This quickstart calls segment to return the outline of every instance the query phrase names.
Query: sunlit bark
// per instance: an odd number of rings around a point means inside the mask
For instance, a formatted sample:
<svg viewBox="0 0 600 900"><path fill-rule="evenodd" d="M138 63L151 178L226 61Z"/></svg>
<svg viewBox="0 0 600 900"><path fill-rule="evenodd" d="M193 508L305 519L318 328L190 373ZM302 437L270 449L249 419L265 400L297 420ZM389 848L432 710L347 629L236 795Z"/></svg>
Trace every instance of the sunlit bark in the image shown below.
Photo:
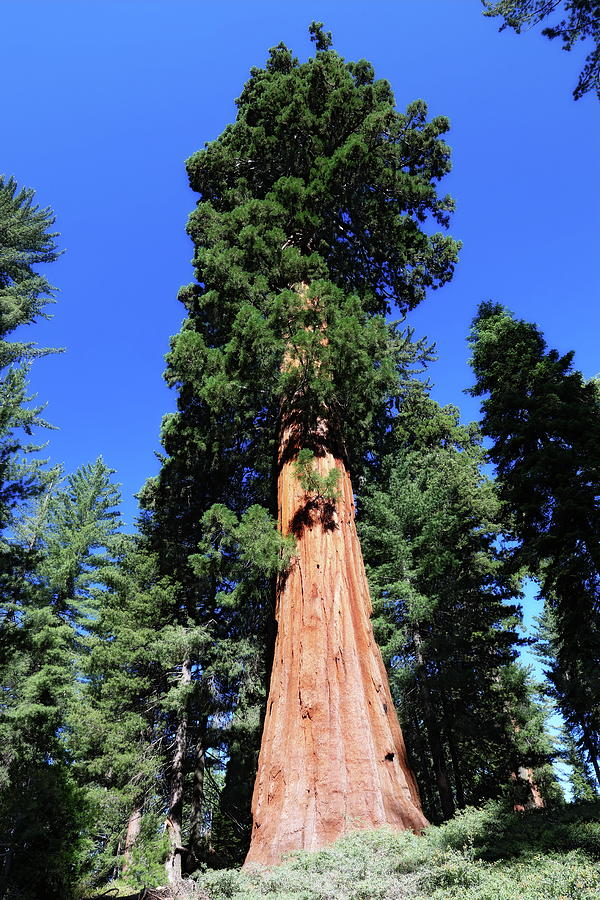
<svg viewBox="0 0 600 900"><path fill-rule="evenodd" d="M283 534L293 533L298 544L288 571L279 583L276 610L278 626L270 688L253 801L253 826L251 846L246 862L276 863L288 850L320 848L349 831L386 825L419 831L427 824L421 809L417 786L408 765L405 747L379 649L375 642L370 618L371 603L355 521L354 500L350 476L337 440L323 420L308 438L291 413L284 422L280 436L278 492L279 525ZM307 445L316 452L314 465L323 477L334 467L339 470L338 500L307 495L295 474L294 461L300 448Z"/></svg>

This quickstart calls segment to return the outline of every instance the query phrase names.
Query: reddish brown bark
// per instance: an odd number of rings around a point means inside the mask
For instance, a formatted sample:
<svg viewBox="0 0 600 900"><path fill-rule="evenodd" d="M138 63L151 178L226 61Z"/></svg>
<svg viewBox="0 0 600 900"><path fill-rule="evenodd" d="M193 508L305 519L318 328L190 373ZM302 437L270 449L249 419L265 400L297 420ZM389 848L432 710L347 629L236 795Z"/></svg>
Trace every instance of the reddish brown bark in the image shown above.
<svg viewBox="0 0 600 900"><path fill-rule="evenodd" d="M516 772L511 772L510 778L514 785L518 786L521 796L513 803L513 810L516 812L522 812L528 809L541 808L545 808L545 803L538 785L535 780L533 769L531 767L519 766ZM520 732L520 726L513 721L514 728L516 733Z"/></svg>
<svg viewBox="0 0 600 900"><path fill-rule="evenodd" d="M270 689L252 805L253 827L251 844L246 863L274 864L289 850L320 848L349 831L386 825L419 831L428 824L421 810L417 786L407 763L405 746L394 707L383 662L372 632L370 597L354 519L354 502L350 477L341 452L332 452L326 425L322 422L309 443L316 449L315 467L323 477L335 466L340 473L336 503L306 495L295 474L293 462L302 444L297 427L288 420L281 437L278 490L279 524L283 534L294 533L298 544L288 572L279 585L276 609L278 625Z"/></svg>
<svg viewBox="0 0 600 900"><path fill-rule="evenodd" d="M545 807L545 803L534 777L533 768L520 766L517 772L511 773L511 781L516 784L520 785L524 793L523 802L515 802L512 809L516 812L522 812L526 810Z"/></svg>

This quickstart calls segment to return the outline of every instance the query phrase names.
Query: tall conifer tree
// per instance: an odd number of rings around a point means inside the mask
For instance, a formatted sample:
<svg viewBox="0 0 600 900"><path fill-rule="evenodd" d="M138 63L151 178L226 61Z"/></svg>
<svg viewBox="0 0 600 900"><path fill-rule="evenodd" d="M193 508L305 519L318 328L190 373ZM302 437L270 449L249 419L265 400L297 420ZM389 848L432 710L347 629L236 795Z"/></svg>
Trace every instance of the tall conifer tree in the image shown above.
<svg viewBox="0 0 600 900"><path fill-rule="evenodd" d="M27 386L28 369L33 359L52 351L13 337L14 330L46 316L45 307L53 301L53 289L37 267L55 260L59 254L52 210L34 204L34 190L18 187L15 179L0 177L0 681L3 687L0 708L0 894L10 888L36 893L43 883L48 897L68 897L68 870L73 861L77 833L81 824L76 814L73 785L64 766L64 749L57 732L64 720L65 698L69 688L69 626L54 616L36 572L40 557L34 541L20 540L14 531L29 505L56 481L57 471L47 470L36 456L35 429L48 425L41 416L43 406L32 405Z"/></svg>
<svg viewBox="0 0 600 900"><path fill-rule="evenodd" d="M386 822L419 828L424 822L369 620L369 598L355 529L350 471L358 478L377 458L400 398L403 373L423 351L384 318L393 308L402 315L451 277L459 246L429 225L447 226L452 200L438 195L437 183L449 170L449 149L441 138L449 124L442 116L429 121L422 100L397 113L389 83L376 79L369 62L346 63L331 47L331 37L313 22L316 57L301 65L283 43L272 49L265 69L254 69L238 100L238 118L219 138L187 161L190 184L201 196L187 226L195 246L196 282L180 292L189 315L169 354L167 379L179 389L178 412L165 420L163 438L167 455L159 478L147 488L144 497L164 565L177 575L181 588L181 613L188 621L220 608L209 580L199 584L190 561L205 531L201 523L213 504L221 503L240 516L256 502L278 517L281 533L295 537L296 548L287 572L264 583L256 595L266 625L275 592L279 633L255 796L252 859L272 860L293 847L318 846L340 834L348 822L365 826ZM262 666L269 667L268 627Z"/></svg>
<svg viewBox="0 0 600 900"><path fill-rule="evenodd" d="M471 392L482 397L482 430L492 441L488 457L496 465L498 486L506 521L518 542L513 551L513 567L525 566L538 581L546 606L542 636L552 689L566 721L600 780L600 674L600 505L600 405L596 382L586 382L572 366L573 352L562 355L549 348L536 325L517 319L498 303L482 303L472 329L472 365L477 381Z"/></svg>
<svg viewBox="0 0 600 900"><path fill-rule="evenodd" d="M69 897L83 857L84 817L90 812L85 801L86 792L77 781L72 763L79 737L87 726L84 713L86 686L82 678L89 649L89 629L95 613L94 584L101 581L101 568L107 561L107 547L116 528L118 492L110 481L111 471L99 460L68 477L61 490L56 482L39 498L36 506L14 526L17 544L26 549L35 563L27 577L21 601L15 611L16 626L11 635L11 648L3 674L3 719L0 728L6 763L0 773L1 827L9 848L8 884L26 897Z"/></svg>
<svg viewBox="0 0 600 900"><path fill-rule="evenodd" d="M508 571L500 542L501 512L493 483L480 472L484 453L476 424L460 425L456 407L439 407L418 384L409 395L393 427L393 447L362 496L360 530L376 612L375 629L383 649L415 769L423 789L426 809L431 819L449 818L457 807L479 803L512 785L517 802L527 801L528 787L519 777L518 771L546 765L551 747L543 729L544 714L535 707L525 674L516 663L520 611L513 601L520 591L519 579Z"/></svg>

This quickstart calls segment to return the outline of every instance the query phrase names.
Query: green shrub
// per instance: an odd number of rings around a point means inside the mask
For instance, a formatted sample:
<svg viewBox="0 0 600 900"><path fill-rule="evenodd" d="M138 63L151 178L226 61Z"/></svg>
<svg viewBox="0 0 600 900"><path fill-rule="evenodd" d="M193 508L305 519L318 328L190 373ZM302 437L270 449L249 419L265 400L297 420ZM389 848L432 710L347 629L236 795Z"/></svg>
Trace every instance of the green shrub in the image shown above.
<svg viewBox="0 0 600 900"><path fill-rule="evenodd" d="M212 900L226 900L241 896L247 896L248 884L247 880L243 872L239 870L217 870L204 873L198 880L204 890L208 893Z"/></svg>
<svg viewBox="0 0 600 900"><path fill-rule="evenodd" d="M476 861L470 864L476 871L463 870L457 864L451 867L451 878L440 884L440 872L435 872L421 884L425 892L421 896L436 900L597 900L600 890L600 872L594 863L575 851L559 857L545 856L535 856L509 863L498 863L486 864Z"/></svg>
<svg viewBox="0 0 600 900"><path fill-rule="evenodd" d="M198 877L198 885L211 900L398 900L569 900L598 900L600 893L600 807L598 803L571 804L564 807L516 814L500 802L464 811L442 826L428 828L423 836L383 829L350 834L329 847L313 853L303 852L291 854L277 867L208 872Z"/></svg>

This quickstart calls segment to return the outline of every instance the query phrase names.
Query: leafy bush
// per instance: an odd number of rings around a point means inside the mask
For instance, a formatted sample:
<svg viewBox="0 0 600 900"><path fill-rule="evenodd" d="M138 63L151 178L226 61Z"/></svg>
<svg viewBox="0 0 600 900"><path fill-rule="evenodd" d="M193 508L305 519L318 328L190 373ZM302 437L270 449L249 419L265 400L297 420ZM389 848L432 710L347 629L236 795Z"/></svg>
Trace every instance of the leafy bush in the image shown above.
<svg viewBox="0 0 600 900"><path fill-rule="evenodd" d="M600 859L600 802L582 802L546 810L535 810L516 814L508 809L500 802L492 802L480 809L467 809L457 814L453 819L434 829L427 829L428 840L438 847L460 849L472 847L476 856L489 861L505 859L529 852L550 853L558 851L582 850L595 859Z"/></svg>
<svg viewBox="0 0 600 900"><path fill-rule="evenodd" d="M597 866L583 855L575 852L560 856L535 855L505 864L499 862L488 864L476 860L463 866L453 859L433 870L421 883L426 893L417 895L432 900L596 900L600 891L600 872Z"/></svg>
<svg viewBox="0 0 600 900"><path fill-rule="evenodd" d="M442 826L429 828L422 837L384 829L347 835L332 846L313 853L303 852L292 854L276 867L208 872L198 878L199 888L212 900L407 900L580 900L591 900L600 896L600 868L595 860L600 857L600 803L575 804L552 810L536 810L523 814L514 814L501 803L490 803L484 809L467 809Z"/></svg>

